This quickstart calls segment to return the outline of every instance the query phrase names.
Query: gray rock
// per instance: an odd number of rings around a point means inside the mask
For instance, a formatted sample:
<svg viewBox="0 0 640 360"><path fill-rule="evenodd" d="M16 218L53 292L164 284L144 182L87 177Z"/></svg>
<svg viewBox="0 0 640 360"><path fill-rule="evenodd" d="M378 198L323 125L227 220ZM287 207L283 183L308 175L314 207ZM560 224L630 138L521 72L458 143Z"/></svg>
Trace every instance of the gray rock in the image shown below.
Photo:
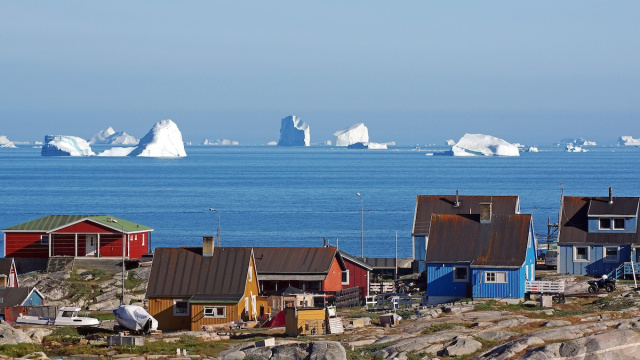
<svg viewBox="0 0 640 360"><path fill-rule="evenodd" d="M541 320L529 319L525 317L519 317L521 318L517 318L505 320L500 321L491 327L492 328L509 328L520 327L520 326L534 322L538 322Z"/></svg>
<svg viewBox="0 0 640 360"><path fill-rule="evenodd" d="M325 359L330 360L346 360L346 352L342 345L338 342L332 341L317 341L311 343L309 349L309 354L307 359L312 360L321 360Z"/></svg>
<svg viewBox="0 0 640 360"><path fill-rule="evenodd" d="M5 322L0 323L0 345L13 345L21 343L33 343L30 337L24 332L18 329L14 328Z"/></svg>
<svg viewBox="0 0 640 360"><path fill-rule="evenodd" d="M571 326L572 324L571 322L563 320L550 320L540 325L543 327L554 327Z"/></svg>
<svg viewBox="0 0 640 360"><path fill-rule="evenodd" d="M245 358L246 356L245 352L239 351L232 351L234 352L229 352L222 355L221 353L220 358L220 359L225 360L240 360Z"/></svg>
<svg viewBox="0 0 640 360"><path fill-rule="evenodd" d="M32 328L27 328L23 329L23 332L28 336L29 336L33 343L42 343L44 337L54 332L50 329L46 328L38 328L34 327Z"/></svg>
<svg viewBox="0 0 640 360"><path fill-rule="evenodd" d="M255 359L270 359L272 355L272 351L271 348L267 347L255 347L257 348L252 348L244 350L244 354L248 357Z"/></svg>
<svg viewBox="0 0 640 360"><path fill-rule="evenodd" d="M22 357L21 359L40 360L45 360L49 359L45 353L43 352L35 352Z"/></svg>
<svg viewBox="0 0 640 360"><path fill-rule="evenodd" d="M470 337L466 338L459 339L453 342L450 346L446 347L444 353L449 356L459 356L468 355L476 352L482 348L482 343L479 342Z"/></svg>
<svg viewBox="0 0 640 360"><path fill-rule="evenodd" d="M93 311L97 310L101 310L105 309L110 310L118 308L120 305L120 300L118 299L112 299L114 300L110 300L103 302L94 304L89 306L89 310Z"/></svg>
<svg viewBox="0 0 640 360"><path fill-rule="evenodd" d="M561 343L556 343L529 350L523 357L523 359L538 360L558 358L593 360L624 359L640 359L640 336L632 330L610 330L602 333L568 341Z"/></svg>
<svg viewBox="0 0 640 360"><path fill-rule="evenodd" d="M117 296L117 291L114 289L103 293L95 297L95 303L99 303L104 302L108 300L112 300L116 298Z"/></svg>
<svg viewBox="0 0 640 360"><path fill-rule="evenodd" d="M532 346L537 346L544 345L544 341L542 339L532 336L528 336L526 337L517 339L504 344L498 346L479 356L478 359L505 360L512 359L515 355Z"/></svg>
<svg viewBox="0 0 640 360"><path fill-rule="evenodd" d="M484 330L486 331L481 331L475 334L478 338L489 341L495 341L500 342L505 341L514 336L519 334L514 332L504 331Z"/></svg>

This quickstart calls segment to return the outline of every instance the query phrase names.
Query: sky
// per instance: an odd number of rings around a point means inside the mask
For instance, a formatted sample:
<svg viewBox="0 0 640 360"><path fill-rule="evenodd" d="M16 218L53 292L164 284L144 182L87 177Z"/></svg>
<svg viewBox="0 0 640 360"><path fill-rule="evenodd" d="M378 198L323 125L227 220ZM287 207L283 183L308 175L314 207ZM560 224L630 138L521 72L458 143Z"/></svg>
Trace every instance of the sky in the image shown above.
<svg viewBox="0 0 640 360"><path fill-rule="evenodd" d="M312 144L330 140L334 132L363 121L368 126L371 141L404 144L443 144L446 139L458 139L465 133L482 133L529 145L548 145L566 137L581 138L613 145L621 134L640 138L640 24L640 1L561 1L510 2L500 1L276 1L195 1L34 1L0 2L0 133L15 141L41 141L46 133L89 137L109 126L141 138L157 121L171 117L179 127L186 142L201 143L203 139L231 139L246 145L278 141L281 118L296 114L310 126Z"/></svg>

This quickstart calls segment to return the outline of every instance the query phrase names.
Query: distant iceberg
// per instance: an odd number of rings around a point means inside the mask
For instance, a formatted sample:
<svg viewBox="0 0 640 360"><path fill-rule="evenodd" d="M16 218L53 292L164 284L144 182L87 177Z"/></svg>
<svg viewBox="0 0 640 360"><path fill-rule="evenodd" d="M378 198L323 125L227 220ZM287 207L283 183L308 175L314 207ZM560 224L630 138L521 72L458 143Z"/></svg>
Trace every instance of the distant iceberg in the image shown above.
<svg viewBox="0 0 640 360"><path fill-rule="evenodd" d="M108 149L101 152L97 154L97 156L112 157L122 157L127 156L137 147L113 147L115 148Z"/></svg>
<svg viewBox="0 0 640 360"><path fill-rule="evenodd" d="M269 146L277 146L278 144L278 142L276 141L270 141L266 144Z"/></svg>
<svg viewBox="0 0 640 360"><path fill-rule="evenodd" d="M594 141L590 141L583 138L571 139L573 138L565 138L559 141L558 145L570 143L577 146L597 146L597 143Z"/></svg>
<svg viewBox="0 0 640 360"><path fill-rule="evenodd" d="M588 150L581 147L582 146L576 146L572 144L574 143L568 143L565 148L565 152L588 152Z"/></svg>
<svg viewBox="0 0 640 360"><path fill-rule="evenodd" d="M0 135L0 148L16 148L18 147L4 135Z"/></svg>
<svg viewBox="0 0 640 360"><path fill-rule="evenodd" d="M532 146L528 148L527 151L528 152L539 152L538 148L536 146Z"/></svg>
<svg viewBox="0 0 640 360"><path fill-rule="evenodd" d="M233 145L239 145L239 142L226 139L216 139L216 141L209 140L205 138L202 144L203 145L212 145L216 146L220 145L224 146Z"/></svg>
<svg viewBox="0 0 640 360"><path fill-rule="evenodd" d="M358 142L347 146L347 148L352 149L361 149L380 150L384 150L388 149L387 144L385 143L378 143L370 142L366 143Z"/></svg>
<svg viewBox="0 0 640 360"><path fill-rule="evenodd" d="M455 140L451 139L447 139L449 140L446 140L445 145L450 146L452 146L456 144Z"/></svg>
<svg viewBox="0 0 640 360"><path fill-rule="evenodd" d="M184 148L184 144L181 133L177 125L171 119L166 119L156 123L153 127L140 141L137 147L130 152L127 156L152 157L183 157L187 156Z"/></svg>
<svg viewBox="0 0 640 360"><path fill-rule="evenodd" d="M520 156L518 148L512 144L502 139L488 135L478 134L465 134L451 149L453 156Z"/></svg>
<svg viewBox="0 0 640 360"><path fill-rule="evenodd" d="M99 144L122 145L137 145L139 142L139 140L123 131L115 132L113 128L111 127L97 133L90 139L89 144Z"/></svg>
<svg viewBox="0 0 640 360"><path fill-rule="evenodd" d="M636 139L631 136L621 136L618 140L618 145L625 146L640 146L640 139Z"/></svg>
<svg viewBox="0 0 640 360"><path fill-rule="evenodd" d="M43 156L91 156L95 155L87 141L81 138L75 136L57 135L45 135L45 143L42 147L41 154Z"/></svg>
<svg viewBox="0 0 640 360"><path fill-rule="evenodd" d="M280 138L278 144L280 146L310 146L310 129L308 125L297 116L289 116L281 119Z"/></svg>
<svg viewBox="0 0 640 360"><path fill-rule="evenodd" d="M369 143L369 139L368 128L362 123L358 123L334 133L334 142L335 146L342 147L352 145L358 143Z"/></svg>

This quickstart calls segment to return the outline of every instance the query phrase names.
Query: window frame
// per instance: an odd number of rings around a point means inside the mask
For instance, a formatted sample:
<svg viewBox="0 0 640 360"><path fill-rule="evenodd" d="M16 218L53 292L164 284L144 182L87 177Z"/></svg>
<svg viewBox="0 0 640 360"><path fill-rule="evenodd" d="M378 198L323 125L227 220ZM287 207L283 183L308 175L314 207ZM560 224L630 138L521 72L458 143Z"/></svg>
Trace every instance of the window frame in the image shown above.
<svg viewBox="0 0 640 360"><path fill-rule="evenodd" d="M346 270L341 272L341 284L344 285L348 285L350 282L350 270L348 269ZM346 281L345 278L345 274L346 276Z"/></svg>
<svg viewBox="0 0 640 360"><path fill-rule="evenodd" d="M206 318L226 318L226 314L227 310L226 306L204 306L203 309L203 317ZM222 315L218 315L217 309L222 309L223 314ZM207 310L213 310L213 315L207 315Z"/></svg>
<svg viewBox="0 0 640 360"><path fill-rule="evenodd" d="M603 262L612 263L616 263L620 262L620 247L618 246L603 246ZM616 255L615 259L611 258L608 258L607 251L609 249L615 249L616 251Z"/></svg>
<svg viewBox="0 0 640 360"><path fill-rule="evenodd" d="M188 299L173 299L173 307L172 305L173 311L173 316L189 316L190 314L190 308ZM186 303L186 311L185 313L179 312L177 311L178 307L176 305L179 303Z"/></svg>
<svg viewBox="0 0 640 360"><path fill-rule="evenodd" d="M602 217L598 219L599 226L599 230L612 230L612 219L608 217ZM603 221L607 221L609 225L607 226L609 227L603 227Z"/></svg>
<svg viewBox="0 0 640 360"><path fill-rule="evenodd" d="M453 269L452 274L453 272L453 282L469 282L469 267L467 266L454 266ZM459 278L458 275L457 270L460 269L465 269L465 275L466 275L464 279L463 278Z"/></svg>
<svg viewBox="0 0 640 360"><path fill-rule="evenodd" d="M44 245L48 246L50 241L50 235L46 234L48 235L41 235L40 240L40 245ZM45 239L46 239L46 241L42 241Z"/></svg>
<svg viewBox="0 0 640 360"><path fill-rule="evenodd" d="M508 279L507 272L505 271L486 271L485 274L485 283L489 283L504 284L508 283ZM500 281L498 274L500 274L504 277L504 281ZM493 279L494 280L489 279L490 275L492 275Z"/></svg>
<svg viewBox="0 0 640 360"><path fill-rule="evenodd" d="M589 246L582 246L574 245L573 250L573 261L576 262L590 262L590 253L591 247ZM586 259L582 259L578 258L578 249L586 249Z"/></svg>
<svg viewBox="0 0 640 360"><path fill-rule="evenodd" d="M612 218L612 230L618 231L621 230L625 230L625 219L623 218ZM622 221L622 227L617 227L616 224L617 221Z"/></svg>

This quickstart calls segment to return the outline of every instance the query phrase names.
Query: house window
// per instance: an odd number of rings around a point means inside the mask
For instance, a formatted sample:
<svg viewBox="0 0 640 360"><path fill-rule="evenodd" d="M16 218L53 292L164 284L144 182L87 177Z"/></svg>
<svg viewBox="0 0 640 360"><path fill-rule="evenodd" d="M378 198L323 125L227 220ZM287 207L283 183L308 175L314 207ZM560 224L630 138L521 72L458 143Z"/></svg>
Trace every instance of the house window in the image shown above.
<svg viewBox="0 0 640 360"><path fill-rule="evenodd" d="M485 272L485 282L488 283L507 283L507 273L505 272Z"/></svg>
<svg viewBox="0 0 640 360"><path fill-rule="evenodd" d="M603 230L610 230L611 228L611 219L609 218L600 218L599 221L599 228Z"/></svg>
<svg viewBox="0 0 640 360"><path fill-rule="evenodd" d="M142 234L142 245L145 245L145 234Z"/></svg>
<svg viewBox="0 0 640 360"><path fill-rule="evenodd" d="M205 306L203 309L205 319L206 318L226 318L226 307L222 306Z"/></svg>
<svg viewBox="0 0 640 360"><path fill-rule="evenodd" d="M574 249L574 261L581 262L588 262L589 260L589 247L587 246L575 246Z"/></svg>
<svg viewBox="0 0 640 360"><path fill-rule="evenodd" d="M40 240L40 244L43 245L47 245L48 247L49 243L49 235L42 235Z"/></svg>
<svg viewBox="0 0 640 360"><path fill-rule="evenodd" d="M348 285L349 283L349 270L346 270L342 272L342 284L344 285Z"/></svg>
<svg viewBox="0 0 640 360"><path fill-rule="evenodd" d="M606 262L619 262L619 248L617 247L604 247L604 255L603 260Z"/></svg>
<svg viewBox="0 0 640 360"><path fill-rule="evenodd" d="M189 314L189 304L188 300L180 299L174 299L173 303L173 315L176 316L188 316Z"/></svg>
<svg viewBox="0 0 640 360"><path fill-rule="evenodd" d="M253 267L250 265L248 269L248 282L252 282L253 276Z"/></svg>
<svg viewBox="0 0 640 360"><path fill-rule="evenodd" d="M453 281L456 282L468 282L468 268L466 267L454 267L453 270Z"/></svg>
<svg viewBox="0 0 640 360"><path fill-rule="evenodd" d="M617 218L613 219L613 229L616 230L624 230L625 228L625 222L623 218Z"/></svg>

